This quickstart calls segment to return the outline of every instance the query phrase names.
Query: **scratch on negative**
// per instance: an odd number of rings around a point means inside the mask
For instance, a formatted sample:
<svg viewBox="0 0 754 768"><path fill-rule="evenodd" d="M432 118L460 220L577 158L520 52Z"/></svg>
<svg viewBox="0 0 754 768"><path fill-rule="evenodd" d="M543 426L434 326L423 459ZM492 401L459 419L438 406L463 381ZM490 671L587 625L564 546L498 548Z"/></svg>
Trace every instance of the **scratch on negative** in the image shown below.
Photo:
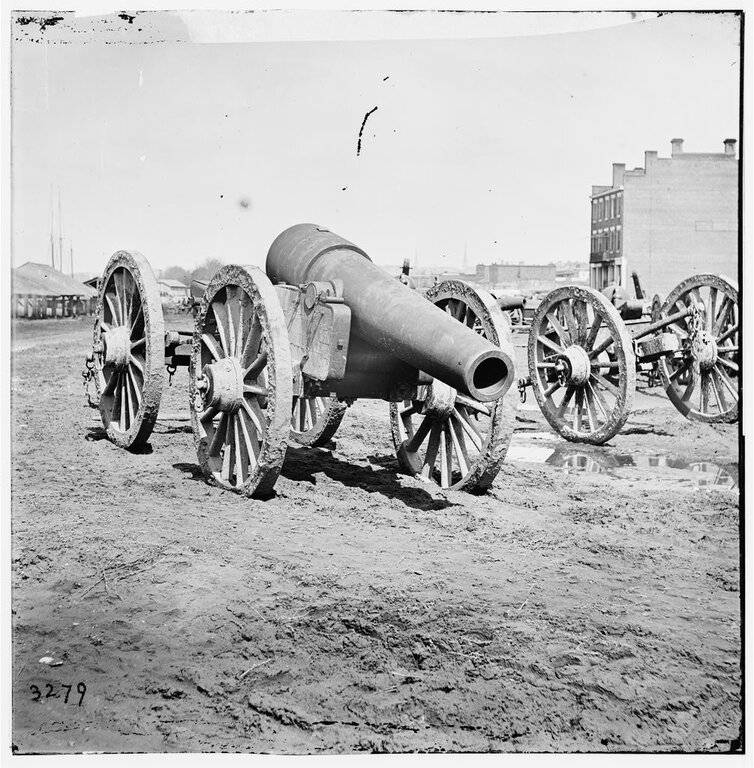
<svg viewBox="0 0 754 768"><path fill-rule="evenodd" d="M361 149L361 144L362 136L367 120L371 114L372 114L379 108L376 106L367 112L364 117L362 122L358 136L357 149L357 157L360 153Z"/></svg>

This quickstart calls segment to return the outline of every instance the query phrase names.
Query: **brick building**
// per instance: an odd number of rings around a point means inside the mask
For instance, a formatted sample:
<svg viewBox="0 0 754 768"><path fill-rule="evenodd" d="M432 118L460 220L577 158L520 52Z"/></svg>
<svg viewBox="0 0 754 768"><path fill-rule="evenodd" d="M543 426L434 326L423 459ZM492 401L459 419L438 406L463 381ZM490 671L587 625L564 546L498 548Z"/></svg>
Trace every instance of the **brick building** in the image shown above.
<svg viewBox="0 0 754 768"><path fill-rule="evenodd" d="M656 151L646 151L644 167L626 171L624 164L614 163L612 186L592 186L591 205L590 285L598 290L613 282L626 286L632 271L636 271L646 292L666 294L683 279L695 273L709 272L737 278L738 163L734 139L725 139L723 153L684 153L682 139L672 139L670 158L659 157Z"/></svg>
<svg viewBox="0 0 754 768"><path fill-rule="evenodd" d="M533 288L554 284L556 277L556 267L554 263L540 265L536 264L517 264L496 263L492 264L476 264L476 281L482 284L499 288Z"/></svg>

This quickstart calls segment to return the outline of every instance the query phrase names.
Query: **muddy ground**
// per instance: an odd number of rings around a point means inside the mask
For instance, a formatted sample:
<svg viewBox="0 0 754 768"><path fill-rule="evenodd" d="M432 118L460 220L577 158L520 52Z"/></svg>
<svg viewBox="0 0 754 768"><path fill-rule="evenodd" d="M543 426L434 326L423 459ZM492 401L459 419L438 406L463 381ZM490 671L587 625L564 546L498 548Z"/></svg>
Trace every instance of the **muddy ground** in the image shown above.
<svg viewBox="0 0 754 768"><path fill-rule="evenodd" d="M397 473L385 404L366 400L350 408L331 450L291 449L273 500L255 502L205 485L199 473L188 423L158 423L148 453L131 454L112 446L84 403L80 372L90 339L90 320L22 321L14 328L12 495L14 744L18 752L227 750L256 752L447 751L725 751L738 748L741 717L738 465L737 427L690 424L675 411L658 389L641 394L625 430L606 447L585 449L555 437L530 401L519 412L509 460L486 496L441 491ZM166 413L187 409L187 373L180 370L162 400Z"/></svg>

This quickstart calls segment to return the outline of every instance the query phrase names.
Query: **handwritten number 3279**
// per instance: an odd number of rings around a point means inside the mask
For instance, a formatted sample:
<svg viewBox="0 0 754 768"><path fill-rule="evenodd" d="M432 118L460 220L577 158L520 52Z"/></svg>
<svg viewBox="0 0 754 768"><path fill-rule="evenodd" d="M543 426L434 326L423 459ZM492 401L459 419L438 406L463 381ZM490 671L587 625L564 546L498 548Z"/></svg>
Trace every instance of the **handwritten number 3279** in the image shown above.
<svg viewBox="0 0 754 768"><path fill-rule="evenodd" d="M54 692L54 687L49 683L45 684L46 692L44 696L37 685L29 685L33 695L32 700L39 701L43 698L60 698L62 694ZM83 682L79 682L76 687L76 690L79 695L78 706L81 706L86 692L86 686ZM62 684L60 688L65 689L64 703L68 704L70 695L73 685ZM70 703L76 703L72 699Z"/></svg>

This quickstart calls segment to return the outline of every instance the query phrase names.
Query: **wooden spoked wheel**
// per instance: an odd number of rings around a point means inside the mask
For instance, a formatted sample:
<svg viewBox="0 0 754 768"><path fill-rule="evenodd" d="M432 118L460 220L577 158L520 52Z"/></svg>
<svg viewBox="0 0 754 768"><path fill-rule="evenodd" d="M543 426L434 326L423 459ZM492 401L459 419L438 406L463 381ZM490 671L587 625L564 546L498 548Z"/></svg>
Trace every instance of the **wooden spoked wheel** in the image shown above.
<svg viewBox="0 0 754 768"><path fill-rule="evenodd" d="M334 436L347 410L347 405L338 401L336 397L294 397L292 409L290 439L301 445L313 447L325 446Z"/></svg>
<svg viewBox="0 0 754 768"><path fill-rule="evenodd" d="M418 387L416 399L390 404L390 415L392 437L401 469L425 481L453 490L482 491L489 487L498 473L510 443L516 411L516 399L509 395L495 401L482 403L436 380L431 384ZM482 290L478 291L462 281L448 280L430 288L426 293L428 299L502 349L514 360L509 322L491 295Z"/></svg>
<svg viewBox="0 0 754 768"><path fill-rule="evenodd" d="M270 494L280 472L286 453L292 403L292 373L289 342L284 315L274 288L265 274L256 267L227 266L218 271L208 285L196 319L190 368L190 395L193 429L199 463L207 480L224 488L248 495L263 496Z"/></svg>
<svg viewBox="0 0 754 768"><path fill-rule="evenodd" d="M118 446L133 450L142 448L150 436L157 418L162 391L164 370L164 324L158 286L151 268L145 258L136 252L118 251L109 260L100 285L93 338L94 379L99 401L100 414L109 439Z"/></svg>
<svg viewBox="0 0 754 768"><path fill-rule="evenodd" d="M726 278L709 273L687 278L671 291L662 307L661 314L666 317L694 304L700 308L697 321L690 315L672 324L668 329L680 337L681 351L671 357L662 358L658 363L663 385L670 400L683 415L692 420L706 422L735 422L738 417L740 360L739 333L739 307L737 286Z"/></svg>
<svg viewBox="0 0 754 768"><path fill-rule="evenodd" d="M530 378L535 396L545 418L557 433L569 441L602 444L612 438L623 426L631 410L636 384L636 363L631 338L617 311L603 295L587 287L566 286L553 291L544 298L534 314L528 340L528 362Z"/></svg>

